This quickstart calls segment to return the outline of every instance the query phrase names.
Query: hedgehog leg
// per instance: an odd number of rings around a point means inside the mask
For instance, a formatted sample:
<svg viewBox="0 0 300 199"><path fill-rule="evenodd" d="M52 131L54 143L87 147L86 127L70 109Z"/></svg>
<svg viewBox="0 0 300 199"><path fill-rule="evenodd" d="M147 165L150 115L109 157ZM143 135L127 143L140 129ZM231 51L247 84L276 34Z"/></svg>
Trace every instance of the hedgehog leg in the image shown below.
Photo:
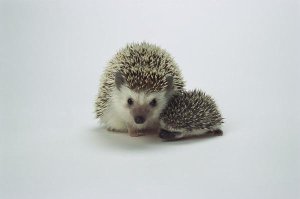
<svg viewBox="0 0 300 199"><path fill-rule="evenodd" d="M159 137L165 140L174 140L181 139L183 136L183 134L179 132L173 132L162 129L161 128L159 135Z"/></svg>
<svg viewBox="0 0 300 199"><path fill-rule="evenodd" d="M127 132L127 129L116 129L111 127L107 127L107 130L113 132Z"/></svg>
<svg viewBox="0 0 300 199"><path fill-rule="evenodd" d="M223 135L223 131L221 129L217 129L213 131L214 133L214 135L218 136L222 136Z"/></svg>
<svg viewBox="0 0 300 199"><path fill-rule="evenodd" d="M212 130L207 132L207 134L215 136L222 136L223 135L223 131L220 129L215 129L217 130Z"/></svg>
<svg viewBox="0 0 300 199"><path fill-rule="evenodd" d="M131 137L135 137L142 136L144 135L144 131L140 129L137 129L132 127L128 127L128 132Z"/></svg>

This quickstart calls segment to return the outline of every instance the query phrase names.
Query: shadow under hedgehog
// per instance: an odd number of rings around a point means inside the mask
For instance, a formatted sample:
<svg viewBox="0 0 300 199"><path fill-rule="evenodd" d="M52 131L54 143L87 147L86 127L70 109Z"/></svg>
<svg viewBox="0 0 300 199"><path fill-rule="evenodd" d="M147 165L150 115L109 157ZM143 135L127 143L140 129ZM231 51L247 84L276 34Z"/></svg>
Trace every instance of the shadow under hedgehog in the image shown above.
<svg viewBox="0 0 300 199"><path fill-rule="evenodd" d="M125 132L128 131L131 136L140 136L150 131L153 133L159 133L160 129L160 115L166 106L169 100L175 92L183 90L184 82L180 70L175 62L168 52L155 45L144 42L140 43L133 43L128 45L122 49L111 59L102 76L99 90L95 105L97 118L100 118L102 123L108 130Z"/></svg>

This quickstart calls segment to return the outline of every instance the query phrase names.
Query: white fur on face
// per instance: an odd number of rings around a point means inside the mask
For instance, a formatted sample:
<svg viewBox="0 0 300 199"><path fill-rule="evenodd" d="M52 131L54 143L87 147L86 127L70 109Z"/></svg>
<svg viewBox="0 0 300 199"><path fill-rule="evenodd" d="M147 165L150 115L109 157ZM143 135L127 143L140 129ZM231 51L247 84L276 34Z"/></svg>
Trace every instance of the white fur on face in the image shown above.
<svg viewBox="0 0 300 199"><path fill-rule="evenodd" d="M120 90L116 89L114 90L113 95L112 106L118 114L118 115L124 119L124 122L135 127L140 129L145 128L150 125L154 122L159 120L159 117L161 113L165 107L167 102L166 91L164 91L153 93L139 92L135 92L123 85L123 86L120 87ZM149 106L149 113L147 114L145 123L141 124L136 124L134 120L134 116L130 113L131 108L128 104L128 100L130 97L133 101L133 105L132 106L136 107ZM157 102L155 107L152 107L148 104L154 99L156 99L156 103Z"/></svg>

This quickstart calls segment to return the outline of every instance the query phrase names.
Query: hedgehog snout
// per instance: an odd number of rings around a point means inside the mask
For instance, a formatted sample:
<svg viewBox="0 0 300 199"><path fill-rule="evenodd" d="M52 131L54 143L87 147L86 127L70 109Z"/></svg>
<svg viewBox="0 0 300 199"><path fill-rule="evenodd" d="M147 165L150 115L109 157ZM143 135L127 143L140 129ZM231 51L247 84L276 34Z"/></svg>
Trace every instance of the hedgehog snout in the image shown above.
<svg viewBox="0 0 300 199"><path fill-rule="evenodd" d="M138 116L134 117L134 119L135 123L139 124L143 124L145 122L145 118L142 116Z"/></svg>

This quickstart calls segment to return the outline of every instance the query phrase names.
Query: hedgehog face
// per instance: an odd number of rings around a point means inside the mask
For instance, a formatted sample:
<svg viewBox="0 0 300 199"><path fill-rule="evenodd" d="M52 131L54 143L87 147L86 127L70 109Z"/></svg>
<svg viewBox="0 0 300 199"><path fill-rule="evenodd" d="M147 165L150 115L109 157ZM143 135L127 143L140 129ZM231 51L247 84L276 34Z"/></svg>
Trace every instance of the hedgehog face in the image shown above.
<svg viewBox="0 0 300 199"><path fill-rule="evenodd" d="M115 75L115 82L116 88L113 95L113 107L115 107L120 116L122 116L127 124L137 128L142 129L150 126L156 123L158 123L159 117L161 113L165 107L167 102L170 95L173 91L173 77L171 76L162 77L158 75L154 77L160 77L158 82L153 79L151 75L145 73L145 72L137 74L136 79L132 78L128 78L128 75L124 77L119 71ZM144 82L138 83L137 79ZM143 83L148 86L143 87ZM150 86L151 89L146 89Z"/></svg>
<svg viewBox="0 0 300 199"><path fill-rule="evenodd" d="M159 117L166 105L167 100L166 95L166 91L157 92L153 93L145 92L136 92L132 90L125 86L121 86L120 88L115 90L115 94L116 98L115 97L113 101L115 109L125 121L128 124L136 128L141 129L148 127L158 122Z"/></svg>

